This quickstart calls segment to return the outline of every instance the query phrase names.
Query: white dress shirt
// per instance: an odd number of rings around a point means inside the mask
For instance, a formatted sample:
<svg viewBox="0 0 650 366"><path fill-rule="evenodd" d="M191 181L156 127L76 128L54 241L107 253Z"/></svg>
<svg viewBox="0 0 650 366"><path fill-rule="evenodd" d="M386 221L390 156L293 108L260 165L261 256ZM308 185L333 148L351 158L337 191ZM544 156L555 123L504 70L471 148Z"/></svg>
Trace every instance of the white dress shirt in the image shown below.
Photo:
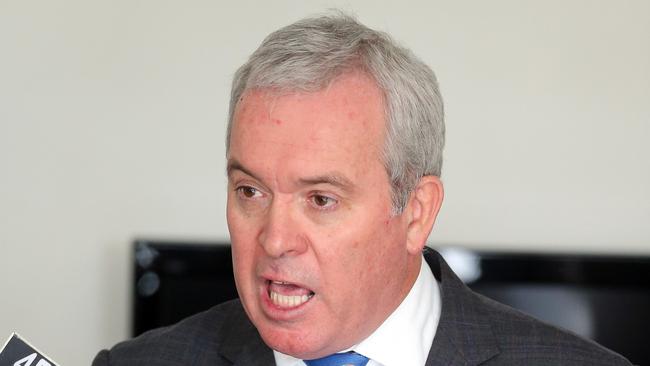
<svg viewBox="0 0 650 366"><path fill-rule="evenodd" d="M439 322L441 310L440 291L438 284L423 257L419 274L412 288L402 302L390 316L367 338L355 346L342 352L353 350L371 359L366 366L424 366ZM301 360L281 353L273 350L276 366L306 366Z"/></svg>

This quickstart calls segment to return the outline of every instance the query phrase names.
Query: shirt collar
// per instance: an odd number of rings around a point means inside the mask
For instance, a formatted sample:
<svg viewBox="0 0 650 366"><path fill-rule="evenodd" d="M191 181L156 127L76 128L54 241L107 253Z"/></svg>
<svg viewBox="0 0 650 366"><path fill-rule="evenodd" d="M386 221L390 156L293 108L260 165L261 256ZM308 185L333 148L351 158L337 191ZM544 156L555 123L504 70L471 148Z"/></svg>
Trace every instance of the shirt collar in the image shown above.
<svg viewBox="0 0 650 366"><path fill-rule="evenodd" d="M424 259L422 259L419 275L408 294L397 308L370 336L351 349L371 359L371 364L386 366L419 365L424 365L428 355L439 321L441 310L440 290L431 270ZM301 360L273 350L277 366L305 366Z"/></svg>

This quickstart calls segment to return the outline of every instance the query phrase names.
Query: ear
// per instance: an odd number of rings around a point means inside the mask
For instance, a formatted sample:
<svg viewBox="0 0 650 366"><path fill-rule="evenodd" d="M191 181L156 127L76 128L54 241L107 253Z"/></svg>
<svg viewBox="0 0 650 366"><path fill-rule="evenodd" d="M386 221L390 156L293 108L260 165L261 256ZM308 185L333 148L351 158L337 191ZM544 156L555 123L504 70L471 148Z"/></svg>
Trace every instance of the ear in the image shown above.
<svg viewBox="0 0 650 366"><path fill-rule="evenodd" d="M430 233L442 204L444 192L442 183L438 177L434 176L424 176L420 180L410 196L406 209L408 221L407 234L407 249L410 254L419 254L423 249Z"/></svg>

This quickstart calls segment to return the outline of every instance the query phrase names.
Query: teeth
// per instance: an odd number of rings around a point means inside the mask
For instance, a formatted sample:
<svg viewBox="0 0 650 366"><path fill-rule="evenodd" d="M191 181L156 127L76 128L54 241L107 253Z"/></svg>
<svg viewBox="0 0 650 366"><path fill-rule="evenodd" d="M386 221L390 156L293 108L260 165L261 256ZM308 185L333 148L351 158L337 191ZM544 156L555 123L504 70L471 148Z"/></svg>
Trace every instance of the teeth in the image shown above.
<svg viewBox="0 0 650 366"><path fill-rule="evenodd" d="M270 297L273 304L280 307L286 307L286 308L298 306L308 301L312 297L309 295L304 295L292 296L284 295L271 291L270 293Z"/></svg>

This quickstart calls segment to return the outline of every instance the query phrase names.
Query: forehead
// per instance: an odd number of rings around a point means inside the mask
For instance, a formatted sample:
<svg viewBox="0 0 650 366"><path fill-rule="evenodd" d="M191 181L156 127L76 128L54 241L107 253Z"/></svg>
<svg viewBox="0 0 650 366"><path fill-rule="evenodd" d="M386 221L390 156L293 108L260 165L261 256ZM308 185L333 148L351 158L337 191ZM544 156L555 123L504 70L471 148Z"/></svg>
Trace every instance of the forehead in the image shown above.
<svg viewBox="0 0 650 366"><path fill-rule="evenodd" d="M300 121L306 127L318 121L326 122L330 125L355 122L368 123L367 117L373 117L374 121L384 124L384 102L383 93L372 77L362 71L352 71L337 77L324 88L313 92L307 92L268 88L254 88L246 90L241 96L235 108L234 121L248 119L242 117L254 117L259 122L269 118L263 115L251 116L248 112L261 112L265 110L269 113L280 112L283 106L290 105L292 109L300 108L296 113L305 112L313 114L311 119L304 118ZM326 117L320 112L327 112L331 118L324 120L317 117Z"/></svg>
<svg viewBox="0 0 650 366"><path fill-rule="evenodd" d="M254 89L246 91L240 99L235 110L229 153L229 159L234 158L246 166L263 160L267 163L288 163L297 160L325 165L329 162L334 166L328 168L339 168L341 164L351 163L360 164L379 159L384 140L385 126L383 95L372 78L360 72L339 77L323 90L308 93L304 92L282 93L267 89ZM246 160L257 160L252 162Z"/></svg>

